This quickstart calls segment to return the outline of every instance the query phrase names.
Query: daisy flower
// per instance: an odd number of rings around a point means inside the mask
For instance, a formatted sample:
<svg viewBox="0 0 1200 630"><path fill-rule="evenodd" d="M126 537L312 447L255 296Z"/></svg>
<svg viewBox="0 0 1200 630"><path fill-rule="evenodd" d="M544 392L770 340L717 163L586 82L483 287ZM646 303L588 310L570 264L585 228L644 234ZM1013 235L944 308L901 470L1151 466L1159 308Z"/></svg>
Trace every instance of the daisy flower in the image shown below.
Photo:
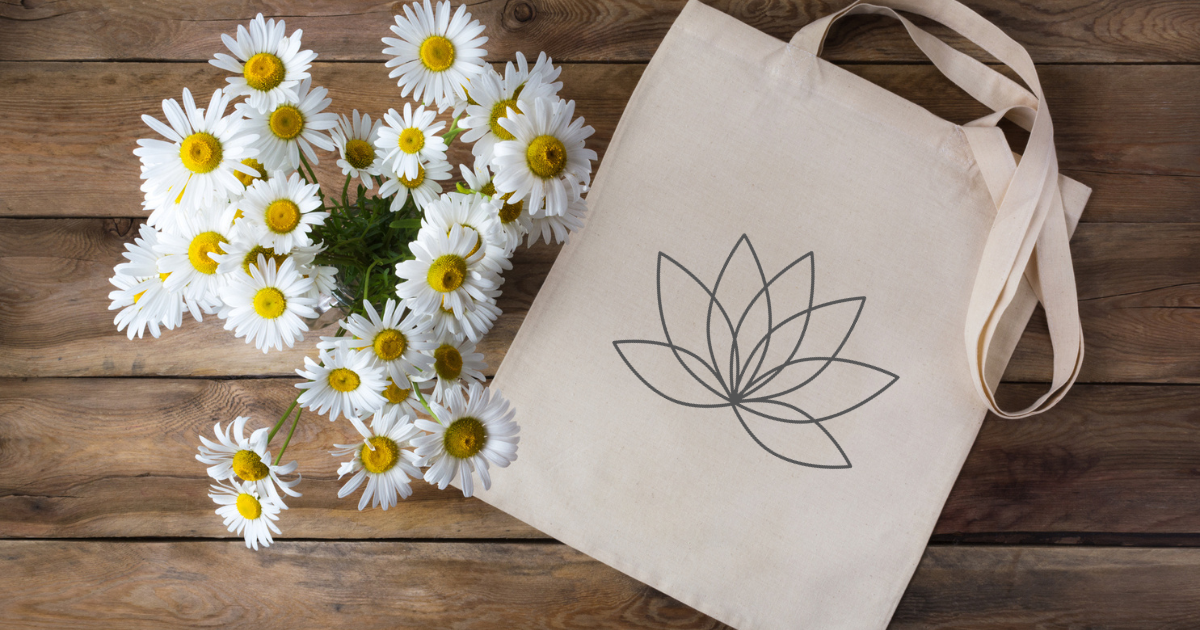
<svg viewBox="0 0 1200 630"><path fill-rule="evenodd" d="M431 389L426 383L410 381L407 377L398 383L389 377L387 380L387 384L382 393L386 401L381 410L385 414L397 409L400 414L415 418L422 412L423 406L417 394L416 388L420 388L422 395L428 398L432 393Z"/></svg>
<svg viewBox="0 0 1200 630"><path fill-rule="evenodd" d="M485 291L498 285L495 275L481 264L486 252L476 247L478 240L477 235L459 225L453 225L448 233L421 231L409 247L415 258L396 264L396 275L403 280L396 286L396 295L404 301L406 306L417 313L427 315L442 307L449 308L459 318L474 301L486 300Z"/></svg>
<svg viewBox="0 0 1200 630"><path fill-rule="evenodd" d="M108 294L111 303L108 310L122 309L113 320L119 332L128 328L127 336L131 341L135 335L140 339L148 327L153 337L157 338L161 336L160 325L170 330L182 324L183 301L181 296L165 290L157 276L141 279L118 272L109 281L118 289Z"/></svg>
<svg viewBox="0 0 1200 630"><path fill-rule="evenodd" d="M274 248L261 245L258 238L258 231L243 221L237 221L227 243L222 246L224 253L210 255L218 264L217 270L219 274L228 274L240 270L249 276L251 267L257 264L260 255L269 260L274 260L277 267L291 257L295 257L298 271L311 264L315 256L316 246L295 246L290 253L277 253Z"/></svg>
<svg viewBox="0 0 1200 630"><path fill-rule="evenodd" d="M343 414L347 419L375 413L386 402L381 393L385 386L385 376L383 370L373 366L371 357L365 352L358 352L345 348L337 348L320 354L320 364L305 356L305 370L296 370L298 375L308 380L295 386L305 391L299 396L299 404L319 414L328 412L331 422Z"/></svg>
<svg viewBox="0 0 1200 630"><path fill-rule="evenodd" d="M418 166L418 171L415 179L410 179L392 170L388 170L389 179L380 186L379 197L385 198L395 195L390 205L390 210L395 213L402 210L410 195L414 199L414 204L418 210L422 209L441 194L442 188L439 182L450 178L451 167L447 161L440 161Z"/></svg>
<svg viewBox="0 0 1200 630"><path fill-rule="evenodd" d="M280 476L293 474L297 467L297 462L293 461L283 466L274 465L266 443L269 430L264 427L253 431L248 439L245 435L244 429L249 417L240 416L223 428L219 422L214 425L215 442L200 434L201 445L195 459L209 466L207 473L217 481L231 479L235 476L247 485L255 489L258 497L268 497L282 509L288 509L279 494L279 490L292 497L298 497L302 495L292 489L302 481L298 474L295 480L285 481Z"/></svg>
<svg viewBox="0 0 1200 630"><path fill-rule="evenodd" d="M483 301L473 301L470 309L464 310L462 317L458 317L450 310L443 307L428 316L430 325L430 335L437 339L452 337L460 342L465 338L477 343L490 331L502 311L496 305L496 298L501 294L498 289L482 291L488 298Z"/></svg>
<svg viewBox="0 0 1200 630"><path fill-rule="evenodd" d="M573 119L574 102L538 100L534 102L532 111L521 114L513 113L500 121L500 125L510 132L516 139L497 144L492 165L496 169L495 186L500 193L513 193L514 198L525 199L531 208L540 208L544 201L547 215L562 215L571 199L579 195L590 180L591 162L597 159L596 152L584 147L585 141L595 131L589 126L584 126L583 117Z"/></svg>
<svg viewBox="0 0 1200 630"><path fill-rule="evenodd" d="M468 399L464 399L461 392L455 392L447 399L445 407L435 404L431 406L441 423L418 418L415 423L417 427L430 433L412 440L421 466L429 466L424 475L426 481L444 490L461 472L461 483L464 496L470 497L473 493L472 472L478 472L485 489L490 488L489 462L504 468L516 460L519 438L519 427L513 420L514 413L505 399L476 383L470 386Z"/></svg>
<svg viewBox="0 0 1200 630"><path fill-rule="evenodd" d="M253 228L259 244L285 254L291 252L295 246L311 245L310 232L314 226L322 225L329 216L329 212L315 211L323 205L317 194L320 185L302 182L299 172L286 177L282 171L275 171L271 179L256 182L245 191L245 195L237 205L243 216L240 220Z"/></svg>
<svg viewBox="0 0 1200 630"><path fill-rule="evenodd" d="M460 392L464 386L475 383L482 383L486 380L483 372L487 367L483 359L484 355L475 351L475 344L467 340L458 340L451 337L442 339L430 353L433 359L433 373L429 378L436 378L432 400L440 402L445 401L451 392Z"/></svg>
<svg viewBox="0 0 1200 630"><path fill-rule="evenodd" d="M234 175L243 186L247 188L251 186L255 181L262 180L270 180L270 174L264 165L258 160L254 158L247 158L242 160L242 165L252 169L256 174L252 175L239 171L235 171Z"/></svg>
<svg viewBox="0 0 1200 630"><path fill-rule="evenodd" d="M224 329L234 331L236 338L246 337L246 343L254 342L256 347L266 353L271 348L282 350L284 344L293 348L295 340L301 340L308 327L302 318L316 318L315 300L307 295L313 280L301 276L296 270L294 260L290 258L277 266L274 259L268 260L261 254L256 264L249 267L249 275L239 273L229 274L231 280L221 295L225 305L219 314L225 321Z"/></svg>
<svg viewBox="0 0 1200 630"><path fill-rule="evenodd" d="M357 508L361 511L368 506L374 507L381 506L384 511L397 504L397 496L403 500L412 494L410 479L421 477L421 471L413 464L419 459L412 451L404 448L411 439L423 433L412 424L409 416L401 414L398 410L388 412L376 411L369 430L357 417L350 420L364 440L356 444L335 444L336 450L330 453L335 457L354 456L351 460L342 463L338 470L339 479L348 474L354 473L349 481L338 491L338 497L343 498L355 491L365 480L367 484Z"/></svg>
<svg viewBox="0 0 1200 630"><path fill-rule="evenodd" d="M555 101L561 84L543 83L541 71L530 76L523 54L517 52L519 64L525 69L520 72L511 61L507 63L503 77L489 68L470 82L470 96L475 103L466 106L465 117L458 124L465 130L462 137L463 141L473 143L472 154L486 162L491 162L495 145L499 142L513 140L514 136L499 123L510 109L518 114L529 109L532 103L539 99Z"/></svg>
<svg viewBox="0 0 1200 630"><path fill-rule="evenodd" d="M273 543L271 532L282 534L273 521L277 521L281 507L272 500L263 498L251 484L235 482L213 484L209 497L219 506L215 512L223 518L228 531L244 536L247 548L258 549L259 545L266 547Z"/></svg>
<svg viewBox="0 0 1200 630"><path fill-rule="evenodd" d="M239 195L243 187L233 175L237 170L251 175L251 170L240 162L245 158L256 157L257 151L252 145L259 137L248 130L240 113L224 114L231 98L220 89L214 93L207 109L197 108L190 92L185 88L183 92L183 108L175 99L163 100L163 109L169 125L147 115L141 116L144 122L168 140L140 139L134 153L141 158L143 184L141 188L149 199L165 200L172 199L188 212L222 203L232 195Z"/></svg>
<svg viewBox="0 0 1200 630"><path fill-rule="evenodd" d="M331 131L333 142L339 153L337 164L342 170L342 174L360 178L365 188L370 191L375 183L371 176L382 175L382 162L375 145L383 122L378 120L373 123L367 113L360 116L356 108L348 119L343 115L338 115L338 126Z"/></svg>
<svg viewBox="0 0 1200 630"><path fill-rule="evenodd" d="M479 195L451 192L440 196L437 200L425 206L421 230L433 233L449 233L452 226L457 225L477 238L470 254L483 250L482 266L495 275L512 268L508 255L503 246L507 243L501 237L499 221L497 215L500 203Z"/></svg>
<svg viewBox="0 0 1200 630"><path fill-rule="evenodd" d="M182 217L175 232L161 232L154 250L162 256L157 264L160 272L169 274L165 279L165 289L174 292L183 292L188 301L211 307L220 305L220 293L229 278L217 272L219 263L213 256L225 253L223 247L230 242L232 218L231 207L224 210L206 209Z"/></svg>
<svg viewBox="0 0 1200 630"><path fill-rule="evenodd" d="M228 77L226 91L231 97L246 96L250 107L265 113L285 102L297 100L297 88L300 81L311 76L308 71L317 54L309 50L300 51L302 31L297 29L290 37L284 35L285 25L283 21L265 20L261 13L250 22L249 29L239 24L236 39L222 33L222 40L233 56L218 52L209 64L242 76Z"/></svg>
<svg viewBox="0 0 1200 630"><path fill-rule="evenodd" d="M526 246L533 246L538 240L539 234L547 244L567 242L569 233L582 229L587 211L586 201L582 197L575 196L570 202L562 215L548 215L544 211L538 215L531 218L531 227ZM550 240L553 235L554 241Z"/></svg>
<svg viewBox="0 0 1200 630"><path fill-rule="evenodd" d="M364 309L368 317L353 313L339 325L355 337L345 343L345 348L362 349L371 359L371 365L383 369L393 381L405 382L409 373L426 370L432 365L432 359L422 352L434 349L434 345L428 333L429 324L410 311L405 317L405 309L392 299L387 299L382 319L369 301L364 300Z"/></svg>
<svg viewBox="0 0 1200 630"><path fill-rule="evenodd" d="M497 194L489 169L483 161L477 159L473 170L468 170L465 165L460 165L461 172L469 190L476 194L496 200L501 204L496 212L500 230L500 245L509 257L520 243L523 236L531 230L533 224L523 199L513 200L512 193Z"/></svg>
<svg viewBox="0 0 1200 630"><path fill-rule="evenodd" d="M465 85L485 68L484 56L487 52L480 47L487 42L488 37L479 37L485 28L467 12L465 5L460 5L452 17L449 0L439 3L435 11L428 0L423 4L404 5L404 17L397 15L391 30L398 38L386 37L381 40L386 46L384 54L394 56L384 64L390 69L389 78L396 78L402 97L407 97L411 91L413 99L428 105L436 102L440 111L460 100L466 100Z"/></svg>
<svg viewBox="0 0 1200 630"><path fill-rule="evenodd" d="M375 141L376 147L384 154L383 163L390 170L411 180L417 177L419 167L424 164L444 161L447 147L443 138L437 133L445 127L445 122L434 123L435 113L419 105L414 113L411 103L405 103L403 115L391 108L384 117L387 126L381 127Z"/></svg>
<svg viewBox="0 0 1200 630"><path fill-rule="evenodd" d="M322 132L337 126L337 114L323 111L331 104L325 87L311 88L311 78L306 77L299 84L296 98L282 102L268 112L260 112L244 102L237 106L247 119L246 124L256 139L253 146L259 150L258 158L270 170L296 170L301 166L300 151L308 158L310 164L317 165L319 161L311 145L327 151L334 151L334 145L328 136Z"/></svg>

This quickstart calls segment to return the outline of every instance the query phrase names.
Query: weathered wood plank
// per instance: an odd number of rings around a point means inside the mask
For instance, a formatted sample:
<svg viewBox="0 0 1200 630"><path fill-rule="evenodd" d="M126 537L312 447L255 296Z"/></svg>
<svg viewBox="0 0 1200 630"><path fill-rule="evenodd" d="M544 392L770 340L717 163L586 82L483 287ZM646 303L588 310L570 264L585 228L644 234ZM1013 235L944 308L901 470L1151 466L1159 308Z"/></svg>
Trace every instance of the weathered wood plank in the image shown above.
<svg viewBox="0 0 1200 630"><path fill-rule="evenodd" d="M336 542L285 542L254 554L234 542L205 541L150 543L0 541L1 625L7 627L140 628L221 626L279 629L353 626L357 628L728 628L709 617L565 546L554 544L488 544ZM1200 549L1156 549L934 546L928 549L889 627L1015 627L1194 628L1200 621Z"/></svg>
<svg viewBox="0 0 1200 630"><path fill-rule="evenodd" d="M333 5L305 0L238 3L217 6L192 0L177 2L28 1L0 3L0 60L97 60L120 59L189 60L206 59L222 48L218 34L231 32L258 13L285 17L289 28L303 28L305 45L329 60L383 60L381 40L403 3L354 0ZM1025 46L1037 62L1200 62L1200 8L1187 0L1112 0L1100 3L1083 0L1057 0L1032 4L1015 0L969 0L965 3L998 25ZM565 0L525 0L518 2L491 1L471 4L470 12L486 26L490 59L511 59L517 50L535 54L543 49L556 58L573 61L648 61L685 3L681 1L609 0L594 3ZM913 61L922 59L898 26L882 19L860 18L837 30L827 53L834 59L861 61ZM726 13L782 39L788 39L802 26L847 4L847 0L736 2L729 0L705 0Z"/></svg>
<svg viewBox="0 0 1200 630"><path fill-rule="evenodd" d="M134 376L143 375L242 376L291 375L314 345L316 334L293 350L264 355L221 329L221 322L212 316L200 324L187 320L182 330L166 331L161 339L128 340L112 326L107 297L112 266L121 261L123 245L137 233L131 220L69 219L0 219L0 330L1 376ZM1195 262L1200 246L1200 224L1081 224L1072 242L1087 348L1081 382L1200 382L1200 336L1194 334L1200 324L1200 283ZM508 272L500 305L505 313L480 345L492 370L498 366L559 249L541 245L518 251L512 271ZM1050 364L1044 324L1037 318L1031 325L1005 376L1014 381L1048 381Z"/></svg>
<svg viewBox="0 0 1200 630"><path fill-rule="evenodd" d="M206 64L86 63L0 63L0 172L0 216L141 216L137 158L132 154L137 138L153 136L140 120L141 113L161 116L161 99L178 98L185 85L198 95L209 94L223 83L222 72ZM1084 220L1189 221L1195 218L1200 162L1200 109L1195 107L1195 85L1200 85L1200 66L1044 66L1041 74L1055 122L1058 155L1062 168L1096 188L1098 212L1090 210ZM644 66L639 64L567 64L563 72L563 96L577 101L577 112L598 130L590 145L602 154ZM846 68L906 97L953 121L966 122L987 112L927 65L851 65ZM378 114L402 102L381 64L316 64L315 79L329 88L335 112L356 109ZM331 190L341 181L332 154L325 154L318 176ZM466 146L456 143L449 156L456 163L470 161ZM1174 175L1183 177L1158 178L1144 175Z"/></svg>
<svg viewBox="0 0 1200 630"><path fill-rule="evenodd" d="M220 380L124 379L26 379L0 382L0 537L228 537L208 497L204 466L193 459L199 433L211 433L213 423L248 414L253 429L275 418L296 394L291 379ZM1200 501L1196 490L1200 468L1200 388L1179 386L1080 386L1048 414L1019 422L988 418L935 529L935 536L1002 536L1025 532L1121 535L1200 535ZM541 538L544 534L478 501L416 482L414 495L392 510L357 511L357 497L337 500L336 460L328 454L333 444L354 440L354 431L346 421L331 423L306 412L286 456L300 465L303 497L291 500L280 524L287 538ZM1036 387L1016 385L1001 389L1009 398L1032 396Z"/></svg>

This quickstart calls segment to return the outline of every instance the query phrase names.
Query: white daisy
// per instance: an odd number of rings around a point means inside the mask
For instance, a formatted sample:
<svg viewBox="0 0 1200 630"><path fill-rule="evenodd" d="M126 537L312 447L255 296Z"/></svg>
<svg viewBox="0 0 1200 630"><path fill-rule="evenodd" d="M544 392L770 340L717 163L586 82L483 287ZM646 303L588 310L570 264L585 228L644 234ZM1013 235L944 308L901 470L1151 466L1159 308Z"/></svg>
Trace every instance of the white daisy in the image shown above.
<svg viewBox="0 0 1200 630"><path fill-rule="evenodd" d="M297 172L288 177L281 171L275 171L270 180L257 181L246 190L244 196L237 205L242 214L240 221L251 226L259 244L285 254L291 252L294 247L311 245L310 232L314 226L322 225L329 216L329 212L317 211L323 205L317 194L320 185L305 183Z"/></svg>
<svg viewBox="0 0 1200 630"><path fill-rule="evenodd" d="M296 170L301 166L300 155L301 149L311 165L318 164L319 160L311 145L327 151L335 150L334 144L323 131L331 129L337 125L337 114L323 111L331 104L325 87L311 88L311 78L304 78L298 87L296 98L283 102L267 112L260 112L247 104L239 103L237 107L246 115L248 129L256 135L255 147L259 149L258 159L270 170Z"/></svg>
<svg viewBox="0 0 1200 630"><path fill-rule="evenodd" d="M271 532L282 534L273 521L277 521L281 507L269 498L263 498L251 484L235 482L213 484L209 497L220 506L215 512L223 518L228 531L244 536L247 548L258 549L259 545L266 547L273 543Z"/></svg>
<svg viewBox="0 0 1200 630"><path fill-rule="evenodd" d="M483 290L488 299L481 301L472 301L471 308L464 310L462 317L458 317L450 310L443 307L428 316L431 327L429 332L432 337L437 339L452 337L458 341L468 339L477 344L491 329L502 311L496 305L496 299L500 294L499 289Z"/></svg>
<svg viewBox="0 0 1200 630"><path fill-rule="evenodd" d="M532 110L522 114L512 114L500 121L500 125L514 136L515 140L501 142L496 145L493 166L496 170L495 187L501 193L513 193L514 198L525 199L531 208L540 208L544 201L548 215L562 215L571 199L579 195L590 180L591 162L597 159L595 152L584 147L585 139L593 134L593 128L585 125L582 117L573 120L574 102L538 100L534 102Z"/></svg>
<svg viewBox="0 0 1200 630"><path fill-rule="evenodd" d="M433 233L449 233L452 226L459 225L469 234L474 234L477 239L471 253L482 250L485 254L480 264L495 275L512 268L508 253L503 246L507 244L501 229L498 217L500 202L480 195L451 192L442 195L435 201L425 206L421 230Z"/></svg>
<svg viewBox="0 0 1200 630"><path fill-rule="evenodd" d="M445 337L429 353L433 359L433 371L427 378L431 380L436 378L432 400L443 402L450 393L460 391L466 386L475 383L482 383L486 380L483 371L487 369L483 354L475 351L475 344L471 341Z"/></svg>
<svg viewBox="0 0 1200 630"><path fill-rule="evenodd" d="M361 349L370 356L372 365L383 369L392 380L402 382L406 380L408 374L429 369L433 361L423 352L432 350L435 346L428 332L430 324L411 311L405 317L405 309L392 299L387 299L384 312L382 319L371 303L363 300L367 318L355 313L340 322L341 326L355 337L344 344L347 348Z"/></svg>
<svg viewBox="0 0 1200 630"><path fill-rule="evenodd" d="M294 247L290 253L277 253L274 248L261 245L258 238L259 230L254 229L245 222L240 221L235 224L228 243L222 246L224 253L210 255L218 264L218 274L225 274L240 271L249 276L251 267L257 264L260 255L269 260L274 260L278 268L286 260L294 257L297 270L304 275L304 269L312 263L319 247L315 245Z"/></svg>
<svg viewBox="0 0 1200 630"><path fill-rule="evenodd" d="M512 62L507 62L504 77L489 68L481 75L473 79L470 84L470 95L475 104L468 105L465 111L466 115L458 124L465 130L462 137L463 141L473 143L472 154L486 162L491 162L495 145L502 141L515 140L514 136L499 123L510 109L519 114L529 109L532 103L539 99L555 102L561 83L555 84L543 83L541 72L534 73L531 78L523 54L517 53L519 63L523 71L517 69Z"/></svg>
<svg viewBox="0 0 1200 630"><path fill-rule="evenodd" d="M316 265L310 265L298 268L304 276L312 280L313 284L308 296L318 300L318 310L323 313L333 307L334 303L328 300L323 300L322 296L331 297L337 285L336 277L338 269L332 266Z"/></svg>
<svg viewBox="0 0 1200 630"><path fill-rule="evenodd" d="M268 497L279 505L280 509L288 509L279 494L279 490L292 497L303 496L292 489L302 481L299 475L292 481L284 481L280 476L295 473L298 463L294 461L282 466L274 465L267 444L268 428L255 429L247 439L244 432L248 417L240 416L223 428L219 422L215 424L214 431L217 441L210 440L203 435L199 435L201 443L196 459L209 466L207 473L214 479L220 481L236 477L257 490L257 496Z"/></svg>
<svg viewBox="0 0 1200 630"><path fill-rule="evenodd" d="M402 210L411 194L415 205L418 211L437 198L442 193L442 186L437 182L446 180L450 178L451 168L449 162L441 161L419 166L416 179L410 179L392 170L387 170L388 179L380 186L379 197L386 198L395 194L389 207L392 212L398 212Z"/></svg>
<svg viewBox="0 0 1200 630"><path fill-rule="evenodd" d="M404 5L404 17L397 15L391 30L398 38L386 37L381 40L386 46L383 54L395 56L386 62L386 67L392 68L388 77L398 78L402 98L412 92L414 99L428 105L436 102L440 111L452 105L456 98L466 100L464 85L484 70L486 51L479 47L487 42L488 37L479 37L485 28L466 11L466 5L460 5L452 18L449 0L439 3L435 11L428 0L423 4Z"/></svg>
<svg viewBox="0 0 1200 630"><path fill-rule="evenodd" d="M209 64L242 76L228 77L226 91L231 97L246 96L249 106L261 112L270 111L282 103L297 100L297 87L300 81L311 76L308 71L317 54L309 50L300 51L302 31L297 29L290 37L284 35L285 25L283 21L265 20L261 13L250 22L249 29L239 24L236 39L222 33L222 40L233 56L218 52Z"/></svg>
<svg viewBox="0 0 1200 630"><path fill-rule="evenodd" d="M255 172L255 176L239 171L235 171L234 175L243 186L247 188L251 186L255 181L262 180L270 180L270 174L266 167L258 160L254 158L247 158L242 160L242 164Z"/></svg>
<svg viewBox="0 0 1200 630"><path fill-rule="evenodd" d="M257 151L252 145L258 138L247 126L240 113L224 114L231 98L219 89L214 93L207 110L197 108L190 92L185 88L183 92L183 108L175 99L163 100L163 109L169 125L147 115L142 116L142 121L168 140L139 139L134 154L140 157L143 165L142 176L145 181L141 188L148 198L161 203L173 199L187 212L222 204L232 195L239 195L243 187L234 176L235 170L251 174L251 170L240 162L245 158L256 157Z"/></svg>
<svg viewBox="0 0 1200 630"><path fill-rule="evenodd" d="M569 233L582 229L587 211L587 204L583 198L576 196L570 202L562 215L548 215L544 211L538 215L531 218L531 227L527 241L527 246L533 246L538 240L539 234L547 244L556 243L567 243ZM550 240L553 235L554 241Z"/></svg>
<svg viewBox="0 0 1200 630"><path fill-rule="evenodd" d="M157 276L140 280L134 277L117 272L109 281L118 289L110 292L108 296L111 301L109 310L121 309L113 321L119 332L128 328L127 336L131 341L135 335L140 339L148 327L153 337L157 338L161 336L160 325L170 330L182 323L183 300L181 294L175 294L165 290Z"/></svg>
<svg viewBox="0 0 1200 630"><path fill-rule="evenodd" d="M307 295L313 280L301 276L296 270L294 260L289 258L277 267L274 259L268 260L260 254L257 263L249 267L250 275L239 273L228 274L230 281L221 294L225 305L218 316L226 320L224 328L235 332L235 338L246 337L246 343L254 342L256 347L266 353L271 348L282 350L284 344L293 348L295 340L301 340L308 327L302 318L316 318L315 300Z"/></svg>
<svg viewBox="0 0 1200 630"><path fill-rule="evenodd" d="M415 426L430 433L412 440L422 466L429 466L424 475L426 481L444 490L460 473L463 495L469 497L473 494L472 472L478 472L485 489L490 488L489 463L506 468L517 456L519 426L513 421L514 413L505 399L476 383L470 386L467 401L459 391L451 395L444 406L433 405L434 411L441 423L423 419L416 420Z"/></svg>
<svg viewBox="0 0 1200 630"><path fill-rule="evenodd" d="M381 410L384 414L397 410L402 415L407 415L414 418L425 411L417 392L418 388L427 401L432 394L432 383L413 382L406 378L398 382L393 380L389 377L382 393L386 401Z"/></svg>
<svg viewBox="0 0 1200 630"><path fill-rule="evenodd" d="M295 370L308 381L295 385L304 391L299 398L300 404L322 415L328 412L331 422L343 414L347 419L372 414L386 402L381 393L385 386L385 376L383 370L372 365L372 360L367 352L358 352L344 348L336 348L332 351L320 353L320 364L305 356L305 370Z"/></svg>
<svg viewBox="0 0 1200 630"><path fill-rule="evenodd" d="M488 165L477 158L473 170L468 170L466 165L460 165L461 172L469 190L474 193L497 201L501 204L496 212L500 230L500 244L509 257L521 241L522 237L530 231L532 224L526 205L522 199L513 201L512 193L497 195Z"/></svg>
<svg viewBox="0 0 1200 630"><path fill-rule="evenodd" d="M384 117L387 126L381 127L374 143L383 156L383 163L386 168L411 180L417 177L421 165L444 161L447 147L443 138L437 133L445 127L445 122L434 123L435 113L419 105L414 113L411 103L405 103L403 116L393 108Z"/></svg>
<svg viewBox="0 0 1200 630"><path fill-rule="evenodd" d="M339 479L345 475L353 473L353 477L338 491L338 497L343 498L351 494L366 480L367 484L357 508L361 511L368 506L375 507L380 506L384 511L397 504L397 496L402 499L412 495L410 480L421 477L421 470L413 464L419 459L411 450L404 448L412 438L424 434L412 424L410 417L400 413L398 409L388 412L376 411L369 430L357 417L350 420L364 440L359 444L335 444L337 450L330 452L334 457L354 456L351 460L341 464L338 470Z"/></svg>
<svg viewBox="0 0 1200 630"><path fill-rule="evenodd" d="M342 170L342 174L360 178L367 191L373 188L374 182L371 176L382 175L382 160L375 146L383 122L377 119L373 124L367 113L360 116L356 108L348 119L343 115L338 116L339 125L331 131L333 141L339 153L337 164Z"/></svg>
<svg viewBox="0 0 1200 630"><path fill-rule="evenodd" d="M459 225L453 225L448 234L422 231L409 247L415 258L396 264L396 274L403 280L396 288L396 295L403 300L408 308L420 314L432 314L436 308L447 307L460 317L473 301L485 301L486 295L482 292L496 287L498 283L495 274L482 265L485 252L476 246L478 239L475 234Z"/></svg>
<svg viewBox="0 0 1200 630"><path fill-rule="evenodd" d="M183 292L188 301L209 307L220 306L220 293L228 280L227 276L217 272L219 262L212 256L225 253L223 247L230 241L232 217L231 207L223 210L214 209L202 210L182 217L175 232L161 232L155 251L163 256L158 263L159 272L170 274L165 279L165 289L174 292Z"/></svg>

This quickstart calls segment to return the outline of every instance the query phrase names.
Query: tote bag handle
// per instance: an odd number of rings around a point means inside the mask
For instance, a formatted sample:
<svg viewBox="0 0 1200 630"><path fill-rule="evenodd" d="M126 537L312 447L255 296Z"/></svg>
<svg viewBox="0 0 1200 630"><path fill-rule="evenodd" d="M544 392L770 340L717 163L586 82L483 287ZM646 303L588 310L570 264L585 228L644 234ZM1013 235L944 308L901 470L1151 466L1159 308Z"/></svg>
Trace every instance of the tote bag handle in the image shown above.
<svg viewBox="0 0 1200 630"><path fill-rule="evenodd" d="M997 202L997 213L984 248L967 311L965 341L973 381L978 394L996 415L1007 418L1027 417L1048 410L1064 396L1078 376L1084 352L1074 275L1069 250L1067 221L1058 184L1058 166L1053 140L1053 128L1035 68L1025 49L977 13L953 0L873 0L874 4L856 2L838 12L812 22L797 33L790 44L818 56L832 24L843 16L864 13L887 15L900 20L916 44L948 78L995 112L966 126L993 126L1006 116L1031 132L1025 151ZM986 369L988 355L1000 318L1016 296L1023 278L1028 280L1046 313L1053 351L1053 376L1049 389L1026 409L1007 412L998 406ZM1028 90L980 62L951 47L896 13L901 10L930 18L954 30L1008 66L1029 86ZM977 155L980 169L999 168L996 160Z"/></svg>

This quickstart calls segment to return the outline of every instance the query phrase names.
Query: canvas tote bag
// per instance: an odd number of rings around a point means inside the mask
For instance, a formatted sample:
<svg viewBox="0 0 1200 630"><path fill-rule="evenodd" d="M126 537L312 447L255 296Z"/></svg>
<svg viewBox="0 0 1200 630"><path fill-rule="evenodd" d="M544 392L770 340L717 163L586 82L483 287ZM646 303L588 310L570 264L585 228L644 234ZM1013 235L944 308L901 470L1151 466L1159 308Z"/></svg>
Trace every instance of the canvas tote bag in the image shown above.
<svg viewBox="0 0 1200 630"><path fill-rule="evenodd" d="M1091 190L1058 174L1051 122L1034 67L1024 49L997 28L954 0L872 0L816 21L784 43L694 0L686 6L645 71L625 111L591 191L588 224L562 251L493 382L516 405L523 429L519 462L495 475L482 499L556 538L728 624L741 628L880 628L886 625L911 577L986 412L1015 419L1045 410L1061 398L1078 374L1083 348L1068 241ZM896 17L940 71L996 113L958 126L818 57L832 22L856 12ZM1054 354L1053 378L1045 394L1024 410L1001 410L992 393L1019 336L1039 300L1046 312ZM894 12L921 14L954 29L1011 68L1027 87L962 54ZM996 124L1004 116L1031 130L1023 156L1015 156Z"/></svg>

